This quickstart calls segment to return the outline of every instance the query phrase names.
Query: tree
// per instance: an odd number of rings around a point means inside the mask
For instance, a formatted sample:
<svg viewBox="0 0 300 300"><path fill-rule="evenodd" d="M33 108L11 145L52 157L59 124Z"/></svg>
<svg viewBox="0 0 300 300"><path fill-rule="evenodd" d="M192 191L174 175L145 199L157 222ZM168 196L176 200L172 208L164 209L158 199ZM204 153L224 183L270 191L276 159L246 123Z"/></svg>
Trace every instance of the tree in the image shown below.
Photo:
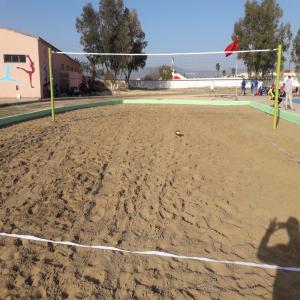
<svg viewBox="0 0 300 300"><path fill-rule="evenodd" d="M231 72L232 77L234 77L236 74L236 70L237 69L233 68L232 67Z"/></svg>
<svg viewBox="0 0 300 300"><path fill-rule="evenodd" d="M155 68L151 74L147 74L143 79L144 80L171 80L173 76L172 75L172 70L171 66L165 65L161 65L163 66L159 66L156 70Z"/></svg>
<svg viewBox="0 0 300 300"><path fill-rule="evenodd" d="M77 30L81 35L81 43L84 47L84 51L88 52L111 53L141 53L147 45L144 32L142 30L137 14L134 10L130 10L124 6L123 0L100 0L99 11L94 10L91 4L84 5L82 15L76 19L76 26ZM95 68L95 75L97 63L103 65L107 74L110 74L113 86L118 75L126 72L126 77L128 81L132 71L145 66L146 57L140 58L129 58L131 57L113 55L109 56L91 56L87 57L91 63Z"/></svg>
<svg viewBox="0 0 300 300"><path fill-rule="evenodd" d="M234 24L234 32L232 36L234 38L238 38L239 44L241 50L266 49L273 49L277 48L279 44L282 44L283 52L288 50L292 36L289 23L280 23L280 20L283 15L283 12L276 0L263 0L259 2L255 0L248 0L245 4L245 16ZM262 76L274 70L277 59L277 52L246 53L239 53L238 57L243 59L249 74L254 73L257 77L261 72ZM286 61L284 55L282 58L282 62Z"/></svg>
<svg viewBox="0 0 300 300"><path fill-rule="evenodd" d="M163 66L159 67L159 78L162 80L171 80L172 78L172 70L170 66L166 65L161 65Z"/></svg>
<svg viewBox="0 0 300 300"><path fill-rule="evenodd" d="M83 50L86 52L101 52L102 50L100 46L101 45L99 31L99 27L100 21L99 17L97 13L93 8L90 3L83 7L83 11L80 17L76 18L76 27L78 32L81 33L80 42L84 47ZM90 62L90 66L92 70L92 78L95 79L96 75L96 66L99 62L99 58L95 56L87 56L88 61Z"/></svg>
<svg viewBox="0 0 300 300"><path fill-rule="evenodd" d="M293 41L292 58L292 59L296 66L296 69L299 70L300 66L300 29L299 29L296 36Z"/></svg>
<svg viewBox="0 0 300 300"><path fill-rule="evenodd" d="M217 77L219 77L219 72L221 67L220 63L217 63L216 65Z"/></svg>
<svg viewBox="0 0 300 300"><path fill-rule="evenodd" d="M127 18L124 16L124 12L125 8L122 0L101 0L100 3L99 15L100 17L100 35L101 45L104 53L127 53L131 51L131 48L129 34L129 27ZM122 56L113 56L102 56L101 61L105 66L106 70L112 75L113 86L117 77L122 71L126 62L126 57Z"/></svg>
<svg viewBox="0 0 300 300"><path fill-rule="evenodd" d="M76 60L78 61L80 65L80 69L83 76L90 78L100 77L104 75L104 71L102 67L101 69L101 65L94 65L90 62L92 61Z"/></svg>
<svg viewBox="0 0 300 300"><path fill-rule="evenodd" d="M225 77L226 75L226 70L223 70L222 72L222 76Z"/></svg>
<svg viewBox="0 0 300 300"><path fill-rule="evenodd" d="M137 11L134 10L130 11L127 9L125 9L125 14L128 19L129 29L129 33L131 38L131 42L132 46L131 53L143 53L143 49L147 46L147 41L145 41L145 34L142 29L140 23L138 19ZM145 64L146 64L147 56L143 55L141 56L132 56L128 57L128 60L124 70L125 80L128 85L131 74L133 71L137 71L140 68L144 68Z"/></svg>
<svg viewBox="0 0 300 300"><path fill-rule="evenodd" d="M146 81L150 81L155 80L157 79L154 79L152 75L146 75L146 76L142 78L142 80Z"/></svg>

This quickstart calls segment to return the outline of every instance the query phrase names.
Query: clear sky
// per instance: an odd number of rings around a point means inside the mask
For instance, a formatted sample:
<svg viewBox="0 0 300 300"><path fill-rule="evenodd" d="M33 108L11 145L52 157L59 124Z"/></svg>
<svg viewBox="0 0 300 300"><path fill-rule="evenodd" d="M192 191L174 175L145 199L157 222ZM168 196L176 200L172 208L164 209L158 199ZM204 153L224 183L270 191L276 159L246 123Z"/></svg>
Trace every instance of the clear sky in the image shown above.
<svg viewBox="0 0 300 300"><path fill-rule="evenodd" d="M147 52L180 52L203 51L222 51L231 40L234 22L244 15L244 6L245 0L159 0L124 0L125 6L136 9L148 42ZM82 48L79 42L79 35L76 31L75 20L82 13L82 8L86 3L91 2L95 8L98 7L98 0L87 1L83 0L0 0L0 26L13 28L22 31L40 36L64 51L80 51ZM284 11L283 21L291 23L293 35L300 29L300 0L277 0Z"/></svg>
<svg viewBox="0 0 300 300"><path fill-rule="evenodd" d="M140 0L124 0L125 6L136 9L148 42L147 53L218 51L223 51L231 41L234 23L244 16L244 7L246 0ZM0 0L0 26L11 28L28 33L40 36L61 50L74 52L83 51L80 42L80 37L75 28L76 17L80 16L83 6L90 2L98 9L100 1L96 0ZM183 73L194 70L215 70L216 62L220 63L222 69L230 70L237 67L240 72L245 68L241 62L236 65L235 56L226 57L221 56L176 57L175 61L176 69ZM284 13L282 22L290 22L294 36L300 28L300 0L277 0ZM147 66L156 66L171 63L171 57L148 57ZM285 65L289 64L288 58Z"/></svg>

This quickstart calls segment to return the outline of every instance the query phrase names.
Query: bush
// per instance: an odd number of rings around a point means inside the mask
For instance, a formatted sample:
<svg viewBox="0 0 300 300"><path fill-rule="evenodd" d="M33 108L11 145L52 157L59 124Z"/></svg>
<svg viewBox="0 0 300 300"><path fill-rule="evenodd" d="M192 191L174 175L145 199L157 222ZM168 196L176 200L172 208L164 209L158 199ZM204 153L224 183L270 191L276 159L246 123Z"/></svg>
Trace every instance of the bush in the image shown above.
<svg viewBox="0 0 300 300"><path fill-rule="evenodd" d="M79 85L80 94L84 96L93 96L98 95L104 92L111 94L111 93L104 83L102 81L98 80L94 80L90 77L83 76L82 79L80 86Z"/></svg>

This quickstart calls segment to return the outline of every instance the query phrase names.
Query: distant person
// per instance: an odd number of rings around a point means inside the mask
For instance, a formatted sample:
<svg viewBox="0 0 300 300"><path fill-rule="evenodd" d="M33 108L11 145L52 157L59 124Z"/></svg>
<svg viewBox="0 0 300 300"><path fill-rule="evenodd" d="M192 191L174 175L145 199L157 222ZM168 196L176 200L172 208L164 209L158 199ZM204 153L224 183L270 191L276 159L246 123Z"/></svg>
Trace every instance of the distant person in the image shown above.
<svg viewBox="0 0 300 300"><path fill-rule="evenodd" d="M251 88L250 86L251 91L251 95L254 96L255 95L254 90L254 79L252 79L251 82Z"/></svg>
<svg viewBox="0 0 300 300"><path fill-rule="evenodd" d="M58 97L59 95L59 91L58 84L55 84L54 89L54 97Z"/></svg>
<svg viewBox="0 0 300 300"><path fill-rule="evenodd" d="M283 267L300 267L300 238L299 223L297 219L291 216L286 222L276 222L276 219L272 220L265 234L260 243L257 255L258 258L265 263ZM300 299L300 272L295 272L278 269L274 283L272 300L281 300ZM279 230L286 230L290 241L286 244L281 243L273 246L268 245L273 234Z"/></svg>
<svg viewBox="0 0 300 300"><path fill-rule="evenodd" d="M258 81L257 89L258 93L258 95L262 96L263 92L262 93L263 86L263 82L262 81Z"/></svg>
<svg viewBox="0 0 300 300"><path fill-rule="evenodd" d="M246 80L243 78L241 85L242 95L246 95Z"/></svg>
<svg viewBox="0 0 300 300"><path fill-rule="evenodd" d="M258 87L259 83L257 78L255 78L254 83L254 90L253 91L254 95L256 95L258 90Z"/></svg>
<svg viewBox="0 0 300 300"><path fill-rule="evenodd" d="M263 96L267 96L268 95L269 87L265 84L267 83L265 83L261 81L261 95Z"/></svg>
<svg viewBox="0 0 300 300"><path fill-rule="evenodd" d="M285 108L287 111L288 107L288 103L289 101L289 106L291 110L294 110L293 103L293 86L291 78L291 76L288 76L288 79L286 80L285 87L286 96L285 97Z"/></svg>
<svg viewBox="0 0 300 300"><path fill-rule="evenodd" d="M284 97L285 95L285 83L283 83L280 87L280 95Z"/></svg>
<svg viewBox="0 0 300 300"><path fill-rule="evenodd" d="M258 82L257 78L253 79L251 81L251 92L252 96L256 96L258 89Z"/></svg>
<svg viewBox="0 0 300 300"><path fill-rule="evenodd" d="M275 95L276 91L274 87L273 89L272 86L268 91L268 95L271 101L275 101L276 93ZM279 105L282 101L283 100L281 96L280 98L278 95L278 103ZM275 106L273 105L275 104L271 105L271 106Z"/></svg>

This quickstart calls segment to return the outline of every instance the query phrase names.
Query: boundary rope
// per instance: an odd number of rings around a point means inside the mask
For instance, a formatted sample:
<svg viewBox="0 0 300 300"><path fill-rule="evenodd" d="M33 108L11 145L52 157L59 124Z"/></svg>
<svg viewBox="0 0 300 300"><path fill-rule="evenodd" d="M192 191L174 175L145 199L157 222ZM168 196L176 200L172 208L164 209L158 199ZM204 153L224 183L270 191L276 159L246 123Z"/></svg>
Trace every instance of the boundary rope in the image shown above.
<svg viewBox="0 0 300 300"><path fill-rule="evenodd" d="M109 246L93 245L88 245L76 243L68 241L60 241L52 240L36 237L31 235L11 234L0 232L0 236L10 238L15 238L19 239L39 242L44 243L50 243L62 245L67 246L71 246L83 248L93 249L97 250L117 252L122 253L142 255L155 256L163 257L174 258L182 260L192 260L205 262L222 264L235 265L265 269L271 269L288 271L295 272L300 272L300 267L286 267L275 265L264 264L260 264L252 262L236 261L229 260L213 259L205 257L190 256L182 255L177 255L172 253L160 251L149 251L127 250L123 249Z"/></svg>

